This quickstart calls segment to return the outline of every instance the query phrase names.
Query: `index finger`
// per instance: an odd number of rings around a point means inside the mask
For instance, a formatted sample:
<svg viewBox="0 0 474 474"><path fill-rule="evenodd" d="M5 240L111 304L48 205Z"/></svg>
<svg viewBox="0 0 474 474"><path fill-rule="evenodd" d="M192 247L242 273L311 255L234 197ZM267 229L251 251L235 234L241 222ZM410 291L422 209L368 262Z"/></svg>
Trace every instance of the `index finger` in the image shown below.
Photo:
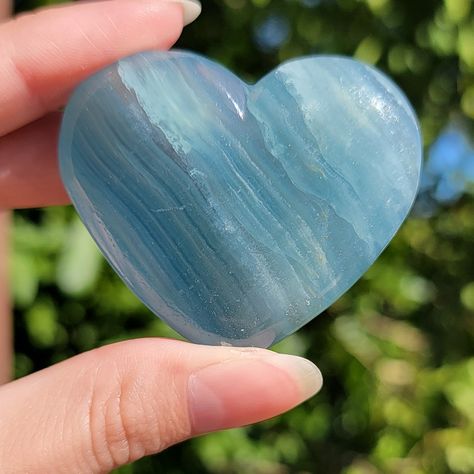
<svg viewBox="0 0 474 474"><path fill-rule="evenodd" d="M167 49L178 39L184 24L194 20L200 12L199 2L191 0L174 0L170 1L156 0L116 0L70 5L58 8L40 10L0 25L0 75L2 82L0 89L0 137L60 107L76 84L96 70L124 56L148 49Z"/></svg>

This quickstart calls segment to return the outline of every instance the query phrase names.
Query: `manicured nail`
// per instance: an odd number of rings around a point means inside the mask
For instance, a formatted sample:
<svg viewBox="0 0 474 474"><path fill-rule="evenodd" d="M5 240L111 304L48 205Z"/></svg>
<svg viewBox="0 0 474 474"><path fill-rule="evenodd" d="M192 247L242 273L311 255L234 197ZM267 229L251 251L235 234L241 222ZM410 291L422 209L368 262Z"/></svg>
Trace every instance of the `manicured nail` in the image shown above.
<svg viewBox="0 0 474 474"><path fill-rule="evenodd" d="M195 434L245 425L267 419L290 409L317 393L322 385L322 377L318 368L311 362L300 357L276 354L269 351L258 351L254 355L232 359L200 369L189 377L188 392L189 408L193 432Z"/></svg>
<svg viewBox="0 0 474 474"><path fill-rule="evenodd" d="M183 21L185 26L191 23L201 14L202 6L199 0L166 0L173 3L178 3L182 5L183 11Z"/></svg>

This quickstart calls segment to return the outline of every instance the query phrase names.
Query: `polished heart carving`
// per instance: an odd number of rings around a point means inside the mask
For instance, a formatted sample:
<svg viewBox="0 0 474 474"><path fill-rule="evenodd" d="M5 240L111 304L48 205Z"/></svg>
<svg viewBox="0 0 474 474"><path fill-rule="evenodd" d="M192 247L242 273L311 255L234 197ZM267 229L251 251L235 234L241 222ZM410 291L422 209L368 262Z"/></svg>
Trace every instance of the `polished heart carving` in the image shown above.
<svg viewBox="0 0 474 474"><path fill-rule="evenodd" d="M60 140L60 164L63 180L77 211L109 262L129 287L153 311L188 339L198 343L268 346L288 335L318 315L341 295L368 269L396 232L406 216L416 195L421 163L421 140L416 118L404 95L387 77L371 67L345 57L308 57L287 62L251 87L215 62L185 51L140 53L122 60L92 76L75 91L65 111Z"/></svg>

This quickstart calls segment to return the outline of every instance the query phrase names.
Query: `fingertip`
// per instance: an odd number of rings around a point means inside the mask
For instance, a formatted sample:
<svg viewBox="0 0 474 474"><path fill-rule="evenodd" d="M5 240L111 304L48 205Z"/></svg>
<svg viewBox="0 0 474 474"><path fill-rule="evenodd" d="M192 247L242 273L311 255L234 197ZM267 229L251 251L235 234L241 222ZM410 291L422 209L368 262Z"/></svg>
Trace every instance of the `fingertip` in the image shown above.
<svg viewBox="0 0 474 474"><path fill-rule="evenodd" d="M310 398L321 390L323 383L322 375L318 367L311 361L302 357L292 355L280 354L276 354L272 357L268 358L268 362L284 371L293 378L299 389L299 393L300 403Z"/></svg>
<svg viewBox="0 0 474 474"><path fill-rule="evenodd" d="M184 27L195 21L200 14L202 10L202 6L199 0L169 0L169 1L178 3L182 5L183 11L183 21Z"/></svg>
<svg viewBox="0 0 474 474"><path fill-rule="evenodd" d="M197 434L246 425L267 419L282 413L301 403L319 391L322 385L322 378L319 369L309 361L299 357L277 354L267 351L255 352L255 356L228 360L206 367L190 375L188 383L188 394L189 410L193 434Z"/></svg>

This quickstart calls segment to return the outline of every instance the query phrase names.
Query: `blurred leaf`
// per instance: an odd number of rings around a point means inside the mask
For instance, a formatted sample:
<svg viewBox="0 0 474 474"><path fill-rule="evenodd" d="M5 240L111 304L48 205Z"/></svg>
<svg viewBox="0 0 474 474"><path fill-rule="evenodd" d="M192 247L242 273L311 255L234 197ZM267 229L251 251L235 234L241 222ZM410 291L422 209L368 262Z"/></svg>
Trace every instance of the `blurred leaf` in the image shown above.
<svg viewBox="0 0 474 474"><path fill-rule="evenodd" d="M462 96L461 101L461 106L463 111L466 115L467 117L472 118L474 119L474 85L470 85L472 86L468 87Z"/></svg>
<svg viewBox="0 0 474 474"><path fill-rule="evenodd" d="M381 467L386 466L386 467L390 466L390 461L395 458L401 458L405 456L407 451L406 440L402 433L393 429L389 429L384 432L378 440L374 452L373 457L380 463Z"/></svg>
<svg viewBox="0 0 474 474"><path fill-rule="evenodd" d="M450 379L443 389L451 403L465 416L474 422L474 358L456 368L452 373L451 380Z"/></svg>
<svg viewBox="0 0 474 474"><path fill-rule="evenodd" d="M474 311L474 282L470 282L470 283L464 286L461 291L461 300L464 306L468 309L472 311Z"/></svg>
<svg viewBox="0 0 474 474"><path fill-rule="evenodd" d="M20 307L26 307L32 304L37 295L39 280L35 259L33 255L26 253L21 253L16 251L12 253L11 262L10 282L15 303Z"/></svg>
<svg viewBox="0 0 474 474"><path fill-rule="evenodd" d="M360 60L370 64L376 64L379 60L382 54L383 49L382 45L378 39L371 36L366 36L359 44L354 54L354 57Z"/></svg>
<svg viewBox="0 0 474 474"><path fill-rule="evenodd" d="M474 71L474 49L472 46L474 43L474 20L471 23L461 28L459 33L458 44L458 49L460 57L464 62L468 68Z"/></svg>
<svg viewBox="0 0 474 474"><path fill-rule="evenodd" d="M63 248L58 260L57 267L57 282L58 286L64 293L76 296L86 293L95 285L100 269L102 261L102 257L96 245L81 221L76 217L70 224Z"/></svg>
<svg viewBox="0 0 474 474"><path fill-rule="evenodd" d="M57 314L53 305L47 301L39 301L25 313L25 324L31 340L33 344L39 347L45 347L52 346L55 342L59 329L57 318Z"/></svg>
<svg viewBox="0 0 474 474"><path fill-rule="evenodd" d="M446 451L447 451L447 461L450 468L454 473L462 473L469 474L474 472L474 448L471 444L471 446L449 446Z"/></svg>
<svg viewBox="0 0 474 474"><path fill-rule="evenodd" d="M470 12L472 0L445 0L445 4L448 16L450 20L454 23L458 23L462 22L466 18L467 18Z"/></svg>

